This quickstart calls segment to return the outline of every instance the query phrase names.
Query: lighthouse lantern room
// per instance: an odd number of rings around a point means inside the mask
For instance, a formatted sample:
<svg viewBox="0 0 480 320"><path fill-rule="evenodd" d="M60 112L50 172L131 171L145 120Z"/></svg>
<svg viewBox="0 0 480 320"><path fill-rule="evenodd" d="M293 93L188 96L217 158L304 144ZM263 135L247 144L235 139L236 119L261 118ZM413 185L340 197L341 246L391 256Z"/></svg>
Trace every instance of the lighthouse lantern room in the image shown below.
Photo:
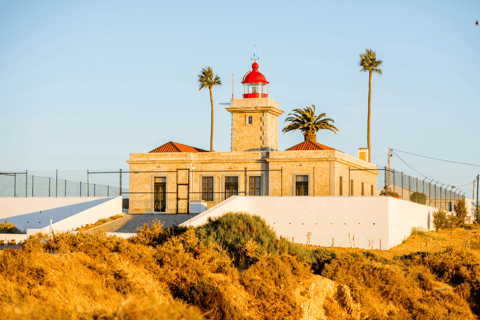
<svg viewBox="0 0 480 320"><path fill-rule="evenodd" d="M242 82L244 90L243 94L243 98L268 98L268 86L269 82L268 82L263 74L258 72L259 64L255 61L252 65L252 71L247 72L243 77Z"/></svg>

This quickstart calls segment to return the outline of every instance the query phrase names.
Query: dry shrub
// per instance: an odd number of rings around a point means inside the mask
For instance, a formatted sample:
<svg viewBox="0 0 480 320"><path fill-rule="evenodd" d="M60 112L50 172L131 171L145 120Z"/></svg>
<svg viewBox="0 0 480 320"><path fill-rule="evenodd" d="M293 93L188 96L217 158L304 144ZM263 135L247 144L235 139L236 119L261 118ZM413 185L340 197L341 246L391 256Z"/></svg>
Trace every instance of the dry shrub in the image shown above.
<svg viewBox="0 0 480 320"><path fill-rule="evenodd" d="M76 231L85 231L93 228L108 222L110 222L121 218L125 216L122 214L118 214L108 218L106 218L100 219L96 222L92 224L88 224L78 228L74 230Z"/></svg>
<svg viewBox="0 0 480 320"><path fill-rule="evenodd" d="M163 244L169 239L173 237L182 235L187 229L187 227L171 226L163 229L163 222L155 218L150 224L147 223L137 229L137 236L131 240L135 243L152 246L158 246Z"/></svg>
<svg viewBox="0 0 480 320"><path fill-rule="evenodd" d="M354 303L361 305L361 317L366 317L374 319L414 319L418 318L429 319L445 318L458 319L472 319L473 316L466 302L457 294L449 292L445 293L435 290L435 278L426 267L416 264L408 265L407 258L391 260L378 256L374 253L365 251L345 252L339 255L324 267L322 275L339 283L349 287ZM338 316L339 308L333 303L327 303L329 312ZM348 309L344 309L343 314L349 314ZM407 261L407 265L402 264Z"/></svg>
<svg viewBox="0 0 480 320"><path fill-rule="evenodd" d="M450 223L448 221L446 212L442 209L438 209L437 211L433 213L433 224L436 231L443 229L449 228Z"/></svg>
<svg viewBox="0 0 480 320"><path fill-rule="evenodd" d="M133 319L138 320L182 320L186 319L193 320L200 320L205 319L195 307L186 307L183 303L175 301L168 304L160 304L153 299L137 299L139 298L134 299L130 298L122 303L115 312L101 314L96 318L99 320L129 320Z"/></svg>
<svg viewBox="0 0 480 320"><path fill-rule="evenodd" d="M162 268L160 276L169 288L174 297L199 307L208 319L241 319L245 318L232 300L233 288L229 293L228 289L234 283L238 283L238 272L233 266L230 258L217 244L200 244L193 228L190 228L180 236L172 236L161 245L157 247L156 260Z"/></svg>
<svg viewBox="0 0 480 320"><path fill-rule="evenodd" d="M260 259L242 274L241 281L247 292L253 296L259 315L261 319L299 319L302 314L302 308L296 304L294 292L299 282L303 282L311 277L312 273L308 265L298 260L290 255L280 254L282 255L270 256L266 255Z"/></svg>
<svg viewBox="0 0 480 320"><path fill-rule="evenodd" d="M0 234L25 234L26 232L19 230L16 226L12 224L7 220L8 221L2 222L0 224Z"/></svg>
<svg viewBox="0 0 480 320"><path fill-rule="evenodd" d="M478 251L467 249L450 247L445 251L424 256L421 262L427 265L433 273L443 281L455 287L455 291L463 298L469 302L472 310L477 316L480 316L480 255Z"/></svg>

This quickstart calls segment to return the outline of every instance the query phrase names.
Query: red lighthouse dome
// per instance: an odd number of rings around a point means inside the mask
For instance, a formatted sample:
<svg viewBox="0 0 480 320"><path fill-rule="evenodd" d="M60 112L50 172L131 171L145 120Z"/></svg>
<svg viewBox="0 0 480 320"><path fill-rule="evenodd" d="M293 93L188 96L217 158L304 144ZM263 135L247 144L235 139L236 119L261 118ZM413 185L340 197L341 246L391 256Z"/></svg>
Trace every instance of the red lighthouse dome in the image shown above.
<svg viewBox="0 0 480 320"><path fill-rule="evenodd" d="M268 97L268 86L269 82L268 82L263 74L258 72L259 64L255 61L252 65L252 71L247 72L244 76L242 80L242 84L244 85L244 91L243 98L264 98Z"/></svg>

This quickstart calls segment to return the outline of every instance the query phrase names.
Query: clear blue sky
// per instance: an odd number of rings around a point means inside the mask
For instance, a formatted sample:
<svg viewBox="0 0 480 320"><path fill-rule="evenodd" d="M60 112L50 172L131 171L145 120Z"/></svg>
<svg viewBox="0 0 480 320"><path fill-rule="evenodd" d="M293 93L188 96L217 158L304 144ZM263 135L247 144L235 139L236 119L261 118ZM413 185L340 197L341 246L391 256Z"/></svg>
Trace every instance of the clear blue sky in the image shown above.
<svg viewBox="0 0 480 320"><path fill-rule="evenodd" d="M214 150L229 151L231 118L220 102L228 102L231 96L231 74L235 74L235 97L240 98L242 76L251 68L253 45L257 47L260 69L270 83L269 96L279 102L284 114L279 120L279 149L285 149L303 140L301 133L282 134L283 122L290 110L315 104L318 110L335 120L340 133L321 132L317 141L356 156L357 148L366 146L368 74L359 72L359 54L371 47L382 61L383 76L373 76L372 121L372 159L380 166L386 166L388 147L434 157L480 164L480 28L473 25L480 17L480 1L235 1L52 1L0 0L0 171L15 171L53 169L126 169L130 153L147 152L170 140L209 149L210 108L208 91L198 91L197 74L208 64L222 78L223 86L214 89L215 115ZM466 185L467 196L471 195L471 181L480 171L480 167L452 165L397 153L412 166L430 177L452 185ZM407 173L418 175L394 156L392 166Z"/></svg>

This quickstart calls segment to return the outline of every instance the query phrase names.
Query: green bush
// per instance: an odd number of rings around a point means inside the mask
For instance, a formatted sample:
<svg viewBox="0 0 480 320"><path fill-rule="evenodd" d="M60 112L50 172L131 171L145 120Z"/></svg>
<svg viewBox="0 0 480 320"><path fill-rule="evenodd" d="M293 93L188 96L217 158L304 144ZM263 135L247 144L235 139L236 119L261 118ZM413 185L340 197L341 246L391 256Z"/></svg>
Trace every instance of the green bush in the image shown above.
<svg viewBox="0 0 480 320"><path fill-rule="evenodd" d="M458 201L456 205L454 207L454 213L455 213L454 217L455 217L452 222L452 226L455 227L460 227L464 225L467 214L466 202L465 199L461 199L463 200Z"/></svg>
<svg viewBox="0 0 480 320"><path fill-rule="evenodd" d="M307 262L315 273L319 274L326 263L335 258L335 254L329 250L321 248L314 250L304 248L289 241L282 237L278 238L275 233L266 223L261 217L242 213L228 213L214 220L209 219L207 224L206 224L195 229L198 237L202 243L216 243L231 255L237 268L246 269L258 260L253 253L248 254L245 250L245 245L252 240L256 245L255 249L260 255L266 253L273 255L288 254L294 255L301 260Z"/></svg>
<svg viewBox="0 0 480 320"><path fill-rule="evenodd" d="M20 230L14 225L8 222L8 220L0 224L0 234L24 234L26 233Z"/></svg>
<svg viewBox="0 0 480 320"><path fill-rule="evenodd" d="M438 209L437 211L433 213L433 224L436 231L440 230L441 229L449 228L450 224L450 222L447 218L446 212L442 209Z"/></svg>
<svg viewBox="0 0 480 320"><path fill-rule="evenodd" d="M410 197L410 201L425 205L426 203L426 198L427 198L425 194L423 193L416 192L412 193Z"/></svg>

